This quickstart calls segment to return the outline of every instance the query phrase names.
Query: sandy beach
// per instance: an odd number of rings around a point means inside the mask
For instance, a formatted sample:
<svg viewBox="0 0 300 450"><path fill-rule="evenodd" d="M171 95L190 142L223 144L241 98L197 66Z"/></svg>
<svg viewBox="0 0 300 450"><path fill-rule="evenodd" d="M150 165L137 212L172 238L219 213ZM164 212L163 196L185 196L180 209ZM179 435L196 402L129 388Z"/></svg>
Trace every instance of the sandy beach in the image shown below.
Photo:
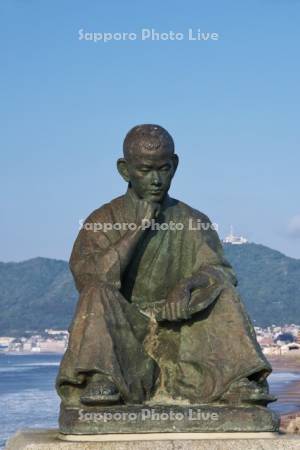
<svg viewBox="0 0 300 450"><path fill-rule="evenodd" d="M273 380L280 380L280 383L276 381L272 383L272 392L278 399L276 407L282 407L284 413L300 411L300 355L297 351L297 354L288 354L277 356L273 356L268 358L273 368Z"/></svg>
<svg viewBox="0 0 300 450"><path fill-rule="evenodd" d="M282 371L292 371L299 372L300 374L300 352L296 351L291 351L291 352L281 355L271 356L267 356L268 360L271 364L274 372Z"/></svg>
<svg viewBox="0 0 300 450"><path fill-rule="evenodd" d="M276 403L272 404L271 408L280 413L281 417L281 430L286 432L286 429L289 425L296 417L300 417L300 354L297 350L297 353L289 353L279 356L269 356L268 358L273 368L273 380L278 379L278 384L275 380L272 384L271 392L278 398Z"/></svg>

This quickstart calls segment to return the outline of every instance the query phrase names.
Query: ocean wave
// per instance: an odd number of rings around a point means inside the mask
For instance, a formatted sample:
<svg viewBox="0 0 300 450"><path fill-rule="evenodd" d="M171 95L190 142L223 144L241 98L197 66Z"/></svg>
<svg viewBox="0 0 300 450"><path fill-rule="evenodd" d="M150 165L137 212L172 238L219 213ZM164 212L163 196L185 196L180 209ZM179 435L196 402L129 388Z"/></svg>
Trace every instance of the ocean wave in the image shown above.
<svg viewBox="0 0 300 450"><path fill-rule="evenodd" d="M59 366L60 364L60 362L40 362L42 363L35 362L37 363L32 363L16 364L15 367L20 367L37 366Z"/></svg>
<svg viewBox="0 0 300 450"><path fill-rule="evenodd" d="M46 428L57 427L58 415L60 401L54 389L49 391L37 388L33 388L29 389L25 389L19 392L9 393L3 393L0 397L0 421L1 425L0 436L0 449L2 448L6 439L14 434L17 429L26 428Z"/></svg>

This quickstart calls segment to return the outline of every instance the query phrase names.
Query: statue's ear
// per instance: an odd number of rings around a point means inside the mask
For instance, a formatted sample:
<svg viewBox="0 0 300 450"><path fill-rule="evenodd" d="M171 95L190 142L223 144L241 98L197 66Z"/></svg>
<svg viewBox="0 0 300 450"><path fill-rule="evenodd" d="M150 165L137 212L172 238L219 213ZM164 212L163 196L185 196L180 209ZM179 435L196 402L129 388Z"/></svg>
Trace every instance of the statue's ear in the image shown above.
<svg viewBox="0 0 300 450"><path fill-rule="evenodd" d="M117 164L118 171L122 177L126 182L130 182L128 170L128 165L127 161L123 158L119 158L121 159L118 159Z"/></svg>
<svg viewBox="0 0 300 450"><path fill-rule="evenodd" d="M175 173L176 172L179 161L179 158L177 154L174 154L172 157L172 159L174 167L174 175Z"/></svg>

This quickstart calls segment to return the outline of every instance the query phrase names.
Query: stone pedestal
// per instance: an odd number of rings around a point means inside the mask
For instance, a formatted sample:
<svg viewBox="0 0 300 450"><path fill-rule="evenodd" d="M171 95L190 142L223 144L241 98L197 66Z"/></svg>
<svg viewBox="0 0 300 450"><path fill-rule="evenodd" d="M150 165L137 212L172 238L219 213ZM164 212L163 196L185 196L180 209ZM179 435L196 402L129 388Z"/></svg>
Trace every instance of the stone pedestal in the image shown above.
<svg viewBox="0 0 300 450"><path fill-rule="evenodd" d="M279 418L272 410L259 406L230 406L209 404L209 405L121 405L101 407L89 407L81 408L61 406L59 425L61 433L73 435L87 435L129 433L172 433L227 432L277 432L279 427Z"/></svg>
<svg viewBox="0 0 300 450"><path fill-rule="evenodd" d="M59 439L59 434L58 430L24 430L19 432L8 441L6 450L233 450L300 450L300 437L295 435L278 435L274 433L183 433L139 434L128 434L88 436L76 436L76 439L83 439L79 442ZM74 439L74 437L67 436L66 439Z"/></svg>

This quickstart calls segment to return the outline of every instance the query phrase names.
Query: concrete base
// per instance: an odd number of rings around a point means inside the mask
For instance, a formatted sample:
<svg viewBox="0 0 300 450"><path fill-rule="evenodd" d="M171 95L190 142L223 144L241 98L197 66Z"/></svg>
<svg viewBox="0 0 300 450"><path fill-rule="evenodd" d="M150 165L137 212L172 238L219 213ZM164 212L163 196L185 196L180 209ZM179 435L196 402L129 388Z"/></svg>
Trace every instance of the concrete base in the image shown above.
<svg viewBox="0 0 300 450"><path fill-rule="evenodd" d="M78 442L60 439L58 430L23 430L14 435L7 443L6 450L233 450L300 450L300 436L294 435L281 435L274 433L183 433L139 434L123 434L113 435L109 434L100 436L87 436L88 439L97 439L97 441L85 441L85 436L76 436L76 439L82 439ZM73 439L74 437L65 435L63 439Z"/></svg>

